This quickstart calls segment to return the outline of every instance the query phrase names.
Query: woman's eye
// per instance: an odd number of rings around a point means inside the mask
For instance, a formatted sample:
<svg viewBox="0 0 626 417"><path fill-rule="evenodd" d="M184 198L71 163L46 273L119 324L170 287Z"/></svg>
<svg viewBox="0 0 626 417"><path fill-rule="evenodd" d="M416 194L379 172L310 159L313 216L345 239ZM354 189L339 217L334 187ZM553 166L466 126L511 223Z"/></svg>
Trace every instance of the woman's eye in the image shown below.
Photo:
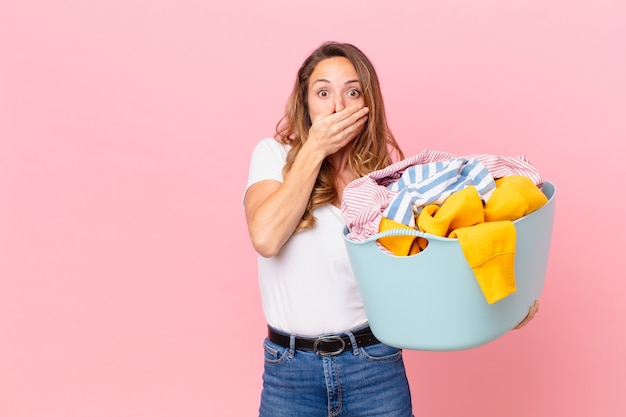
<svg viewBox="0 0 626 417"><path fill-rule="evenodd" d="M323 98L328 96L329 95L328 91L324 90L320 90L318 93L318 96L323 97Z"/></svg>
<svg viewBox="0 0 626 417"><path fill-rule="evenodd" d="M348 93L348 95L355 98L360 96L361 94L361 92L359 90L355 89L351 89Z"/></svg>

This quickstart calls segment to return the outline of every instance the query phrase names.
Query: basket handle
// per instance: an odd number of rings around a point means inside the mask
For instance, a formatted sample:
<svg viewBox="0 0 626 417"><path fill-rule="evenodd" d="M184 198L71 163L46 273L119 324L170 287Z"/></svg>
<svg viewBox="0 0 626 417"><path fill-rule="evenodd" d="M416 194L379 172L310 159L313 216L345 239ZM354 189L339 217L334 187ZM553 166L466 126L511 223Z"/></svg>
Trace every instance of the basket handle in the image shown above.
<svg viewBox="0 0 626 417"><path fill-rule="evenodd" d="M410 229L398 228L396 229L391 229L380 232L362 241L364 243L368 242L375 241L381 238L393 236L411 236L420 237L428 239L429 236L425 233L419 230L415 229Z"/></svg>

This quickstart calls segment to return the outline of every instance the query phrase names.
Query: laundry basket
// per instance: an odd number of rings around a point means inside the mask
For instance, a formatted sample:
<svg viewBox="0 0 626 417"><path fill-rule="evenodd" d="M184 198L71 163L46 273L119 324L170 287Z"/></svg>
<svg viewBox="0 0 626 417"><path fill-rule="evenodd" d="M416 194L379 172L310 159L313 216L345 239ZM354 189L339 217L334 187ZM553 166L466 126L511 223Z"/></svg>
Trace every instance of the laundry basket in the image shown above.
<svg viewBox="0 0 626 417"><path fill-rule="evenodd" d="M515 261L516 292L493 304L488 304L477 282L472 270L468 265L457 239L444 238L410 229L396 229L383 232L362 241L353 241L346 237L348 230L344 230L344 238L352 268L355 275L372 330L380 341L395 347L414 350L447 351L467 349L486 344L513 329L527 314L534 301L538 299L543 289L547 266L551 239L556 189L552 183L546 181L541 189L549 201L538 210L515 221L517 239ZM411 235L425 237L429 245L419 254L408 256L395 256L382 251L376 242L379 238L394 235Z"/></svg>

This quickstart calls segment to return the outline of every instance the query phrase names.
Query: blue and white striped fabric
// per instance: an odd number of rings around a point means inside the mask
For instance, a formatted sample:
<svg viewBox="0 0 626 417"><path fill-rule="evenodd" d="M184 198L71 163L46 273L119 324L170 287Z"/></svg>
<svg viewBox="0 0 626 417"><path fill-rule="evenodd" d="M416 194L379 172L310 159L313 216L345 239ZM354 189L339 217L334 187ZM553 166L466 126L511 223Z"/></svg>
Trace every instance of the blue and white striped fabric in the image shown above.
<svg viewBox="0 0 626 417"><path fill-rule="evenodd" d="M469 186L474 186L483 200L487 201L496 186L494 179L487 168L476 159L454 158L454 159L410 166L405 169L398 180L386 186L395 195L382 215L397 222L415 227L415 215L419 213L424 206L431 204L441 204L453 193Z"/></svg>

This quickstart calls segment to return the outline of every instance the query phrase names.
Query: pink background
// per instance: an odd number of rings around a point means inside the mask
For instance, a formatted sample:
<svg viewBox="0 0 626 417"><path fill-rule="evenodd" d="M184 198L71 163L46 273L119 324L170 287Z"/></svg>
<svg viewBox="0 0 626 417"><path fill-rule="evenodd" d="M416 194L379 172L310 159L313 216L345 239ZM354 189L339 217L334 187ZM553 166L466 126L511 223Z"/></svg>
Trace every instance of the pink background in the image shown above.
<svg viewBox="0 0 626 417"><path fill-rule="evenodd" d="M526 1L318 1L222 2L182 0L79 0L51 1L23 0L0 5L0 415L5 417L255 416L261 384L263 320L257 288L255 255L249 243L241 203L250 151L257 141L272 134L302 59L322 41L332 39L356 43L373 59L382 80L391 126L408 155L429 148L465 153L524 154L558 187L557 211L548 277L538 318L530 325L477 349L452 353L404 352L417 416L623 416L626 338L623 173L623 142L626 138L626 7L623 1L530 0Z"/></svg>

